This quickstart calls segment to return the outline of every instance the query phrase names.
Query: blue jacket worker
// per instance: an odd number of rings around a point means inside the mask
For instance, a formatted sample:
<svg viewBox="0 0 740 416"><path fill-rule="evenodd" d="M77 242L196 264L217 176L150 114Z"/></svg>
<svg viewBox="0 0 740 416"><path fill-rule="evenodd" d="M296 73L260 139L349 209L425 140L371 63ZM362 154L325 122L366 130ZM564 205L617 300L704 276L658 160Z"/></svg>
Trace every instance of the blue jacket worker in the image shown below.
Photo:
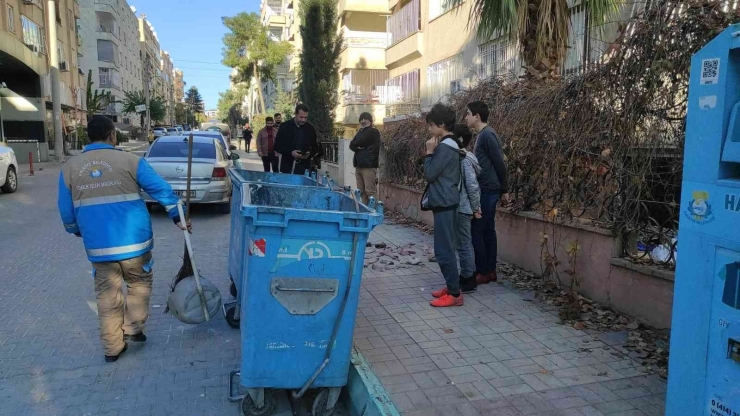
<svg viewBox="0 0 740 416"><path fill-rule="evenodd" d="M108 117L96 116L88 123L88 135L91 142L80 155L72 158L63 165L59 178L58 207L66 231L82 238L88 259L92 263L102 343L106 362L114 362L127 348L127 341L143 342L147 339L143 332L147 317L153 277L153 263L151 251L153 247L152 225L148 211L140 193L142 189L164 206L173 222L181 229L185 229L178 214L179 198L175 195L171 186L159 176L147 162L138 156L115 149L116 133L114 123ZM125 305L122 290L123 281L127 286Z"/></svg>

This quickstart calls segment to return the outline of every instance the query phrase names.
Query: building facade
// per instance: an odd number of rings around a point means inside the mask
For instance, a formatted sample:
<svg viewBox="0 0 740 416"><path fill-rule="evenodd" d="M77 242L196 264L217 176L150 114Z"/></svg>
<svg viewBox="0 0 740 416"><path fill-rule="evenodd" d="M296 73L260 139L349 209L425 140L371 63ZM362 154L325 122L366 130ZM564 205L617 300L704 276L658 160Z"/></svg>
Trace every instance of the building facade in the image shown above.
<svg viewBox="0 0 740 416"><path fill-rule="evenodd" d="M184 101L185 84L183 71L176 68L173 73L174 79L174 98L175 104L180 103Z"/></svg>
<svg viewBox="0 0 740 416"><path fill-rule="evenodd" d="M43 160L48 160L50 150L54 149L52 114L51 79L48 58L48 2L40 0L0 0L0 98L0 121L3 140L17 143L18 147L31 147L36 151L38 145L38 156ZM83 101L85 82L78 65L79 59L85 53L80 47L80 34L77 26L81 11L80 4L75 0L57 0L54 16L57 34L57 51L59 58L61 104L62 108L62 122L65 137L71 135L77 125L85 121Z"/></svg>
<svg viewBox="0 0 740 416"><path fill-rule="evenodd" d="M143 77L138 42L139 28L136 10L124 0L80 0L82 8L81 28L85 54L81 59L81 67L86 75L92 73L92 89L104 92L110 92L113 103L108 104L100 113L111 118L121 131L127 131L132 127L140 127L140 118L135 114L123 114L123 102L126 92L139 92L143 90Z"/></svg>
<svg viewBox="0 0 740 416"><path fill-rule="evenodd" d="M344 38L344 48L341 53L339 73L340 104L336 111L336 121L344 125L346 137L352 137L359 126L359 117L364 111L372 114L376 126L382 125L385 116L384 93L389 71L386 67L385 50L388 45L388 39L386 33L386 23L389 13L387 0L340 0L338 4L339 28Z"/></svg>

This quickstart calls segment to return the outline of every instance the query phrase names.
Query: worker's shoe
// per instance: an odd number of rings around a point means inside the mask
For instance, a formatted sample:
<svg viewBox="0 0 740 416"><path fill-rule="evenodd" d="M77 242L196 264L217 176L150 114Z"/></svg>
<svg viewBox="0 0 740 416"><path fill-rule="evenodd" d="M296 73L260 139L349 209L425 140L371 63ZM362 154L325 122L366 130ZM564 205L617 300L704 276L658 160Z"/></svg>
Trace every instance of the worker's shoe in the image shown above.
<svg viewBox="0 0 740 416"><path fill-rule="evenodd" d="M141 343L146 342L147 338L143 333L138 333L140 334L132 335L124 334L124 341L127 341Z"/></svg>
<svg viewBox="0 0 740 416"><path fill-rule="evenodd" d="M434 298L440 298L449 294L448 288L446 286L445 288L437 290L431 293Z"/></svg>
<svg viewBox="0 0 740 416"><path fill-rule="evenodd" d="M477 288L477 285L476 278L474 277L465 278L461 277L460 280L460 288L462 292L463 293L467 294L476 292Z"/></svg>
<svg viewBox="0 0 740 416"><path fill-rule="evenodd" d="M457 297L447 294L431 302L430 301L430 305L434 307L444 307L463 306L464 301L463 300L463 294L462 293Z"/></svg>
<svg viewBox="0 0 740 416"><path fill-rule="evenodd" d="M497 282L497 275L496 271L494 271L486 275L481 274L477 274L476 278L476 282L478 285L482 285L494 282Z"/></svg>
<svg viewBox="0 0 740 416"><path fill-rule="evenodd" d="M121 355L127 350L129 344L125 343L123 348L117 355L111 356L106 355L105 357L105 361L109 363L116 362Z"/></svg>

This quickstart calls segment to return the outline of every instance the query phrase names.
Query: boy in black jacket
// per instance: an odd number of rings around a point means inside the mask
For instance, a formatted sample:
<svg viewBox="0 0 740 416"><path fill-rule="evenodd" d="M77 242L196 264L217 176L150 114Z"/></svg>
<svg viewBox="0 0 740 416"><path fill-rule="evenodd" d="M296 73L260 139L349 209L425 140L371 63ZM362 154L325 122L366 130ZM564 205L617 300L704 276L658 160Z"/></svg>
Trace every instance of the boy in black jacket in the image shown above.
<svg viewBox="0 0 740 416"><path fill-rule="evenodd" d="M460 193L462 180L460 163L463 157L453 133L455 122L455 113L451 108L442 104L436 104L427 115L426 120L433 138L426 142L426 158L424 164L424 175L428 185L426 197L424 203L425 207L432 210L434 217L434 249L437 262L445 279L446 287L431 293L436 299L430 304L435 307L463 306L463 296L460 290L460 279L456 256L456 239L458 223L457 209L460 202Z"/></svg>

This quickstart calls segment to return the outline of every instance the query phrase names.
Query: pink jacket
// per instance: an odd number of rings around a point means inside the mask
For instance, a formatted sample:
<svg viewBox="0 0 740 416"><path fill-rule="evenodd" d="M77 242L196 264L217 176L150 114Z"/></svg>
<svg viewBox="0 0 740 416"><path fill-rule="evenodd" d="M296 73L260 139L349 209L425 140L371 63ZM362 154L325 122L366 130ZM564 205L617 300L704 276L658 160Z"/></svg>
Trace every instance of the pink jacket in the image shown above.
<svg viewBox="0 0 740 416"><path fill-rule="evenodd" d="M267 156L269 147L269 135L265 127L258 132L257 138L257 149L259 157L263 157ZM277 128L273 128L273 152L275 156L279 156L274 150L274 145L278 130Z"/></svg>

